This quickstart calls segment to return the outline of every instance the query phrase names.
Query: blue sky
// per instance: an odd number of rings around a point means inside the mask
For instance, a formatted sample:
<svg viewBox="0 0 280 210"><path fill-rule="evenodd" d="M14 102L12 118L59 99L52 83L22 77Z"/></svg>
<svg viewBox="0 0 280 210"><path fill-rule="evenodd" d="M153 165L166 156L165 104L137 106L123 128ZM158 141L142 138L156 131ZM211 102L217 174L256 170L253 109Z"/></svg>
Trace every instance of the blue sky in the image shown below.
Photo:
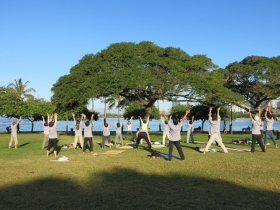
<svg viewBox="0 0 280 210"><path fill-rule="evenodd" d="M85 54L98 52L113 43L122 42L132 42L151 41L162 47L173 47L180 48L191 55L200 54L206 54L216 64L223 68L233 61L240 61L247 56L254 55L271 57L279 56L280 44L279 10L280 0L167 0L59 0L11 0L7 1L1 0L0 15L1 32L0 37L0 86L6 86L16 79L21 78L25 81L29 81L28 87L36 89L34 96L50 100L52 85L62 76L69 73L70 68L76 64ZM172 104L168 102L160 102L160 109L168 109ZM95 109L100 111L103 107L99 100L95 100Z"/></svg>

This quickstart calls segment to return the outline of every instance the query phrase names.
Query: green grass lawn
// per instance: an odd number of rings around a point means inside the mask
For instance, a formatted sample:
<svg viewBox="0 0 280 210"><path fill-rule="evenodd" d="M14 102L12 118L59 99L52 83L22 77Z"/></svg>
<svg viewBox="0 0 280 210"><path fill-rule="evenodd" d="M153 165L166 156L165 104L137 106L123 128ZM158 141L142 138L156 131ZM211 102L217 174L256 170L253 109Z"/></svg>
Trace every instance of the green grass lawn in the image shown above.
<svg viewBox="0 0 280 210"><path fill-rule="evenodd" d="M252 154L248 152L229 150L229 154L223 154L221 147L211 146L221 152L203 154L197 151L195 147L205 148L207 140L207 134L195 133L195 140L206 143L194 144L181 143L186 159L184 162L178 159L167 161L161 158L153 159L147 149L147 144L140 145L138 149L127 149L122 153L115 155L106 155L101 153L111 150L121 150L114 148L100 148L101 138L101 133L94 134L94 152L99 153L99 157L93 157L88 149L84 154L81 149L74 150L61 148L57 157L67 156L70 162L57 162L52 154L46 158L46 149L42 151L43 133L18 133L19 149L8 148L10 134L0 133L0 140L0 209L270 209L280 209L279 203L280 199L280 149L276 149L271 141L264 154L256 144L256 151ZM251 138L251 134L222 134L223 140L226 146L243 149L250 149L250 145L237 145L231 144L232 139ZM73 134L59 133L59 146L72 143L74 139ZM154 132L151 136L152 141L161 141L162 135ZM168 152L168 147L155 150L162 152ZM173 153L179 156L175 146ZM125 139L126 143L132 142L132 139ZM182 134L182 140L186 138L186 134ZM110 135L113 140L115 135Z"/></svg>

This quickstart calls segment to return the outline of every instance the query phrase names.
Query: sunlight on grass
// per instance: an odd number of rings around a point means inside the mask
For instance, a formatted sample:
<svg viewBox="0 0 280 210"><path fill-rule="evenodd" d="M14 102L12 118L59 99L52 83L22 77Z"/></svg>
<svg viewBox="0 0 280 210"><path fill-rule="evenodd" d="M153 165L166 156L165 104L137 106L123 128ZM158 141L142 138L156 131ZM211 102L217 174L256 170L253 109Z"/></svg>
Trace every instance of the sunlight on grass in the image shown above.
<svg viewBox="0 0 280 210"><path fill-rule="evenodd" d="M107 197L113 192L119 192L116 198L111 198L113 203L118 203L116 199L124 199L128 196L145 198L147 191L156 188L156 192L161 194L167 203L163 207L175 205L168 197L169 192L185 197L187 193L192 200L188 203L189 207L195 205L202 200L200 194L204 196L210 207L220 200L212 197L208 202L205 196L205 190L221 194L234 195L247 190L276 193L272 195L279 198L280 169L279 156L280 150L268 145L267 153L262 153L257 144L255 153L231 151L227 154L223 153L221 148L216 146L210 147L221 151L216 153L208 153L204 155L196 150L195 147L205 148L205 143L195 144L182 143L183 150L186 157L185 161L174 159L170 162L160 158L152 159L145 143L137 149L127 149L118 155L109 155L101 154L109 150L120 150L115 148L100 149L101 135L94 135L94 151L100 155L95 158L88 150L84 154L80 148L76 150L61 148L57 157L67 156L70 162L57 162L52 154L46 158L46 150L41 148L43 133L22 134L21 132L18 136L19 142L19 149L8 149L10 134L0 134L1 161L0 166L0 175L2 179L0 187L9 193L13 194L13 187L17 185L20 189L30 185L46 186L52 179L56 184L56 188L61 196L63 187L78 192L84 195L95 190L99 191L100 200L96 202L102 206ZM243 139L249 135L242 134L237 136L223 135L223 139L226 146L246 149L250 149L250 145L232 145L231 140L238 137ZM72 143L74 139L72 135L59 134L59 146ZM206 143L207 134L196 134L195 139ZM161 135L152 135L152 141L161 141ZM31 196L35 194L36 188L29 188ZM168 152L168 147L155 150L162 152ZM150 203L155 203L162 198L155 196L155 200ZM38 187L38 193L42 193L43 187ZM179 156L175 147L172 153ZM145 204L141 204L143 209L148 208ZM5 192L1 190L0 195L4 196ZM196 198L192 197L191 192L195 194ZM219 207L224 207L220 202ZM132 140L125 140L126 143ZM105 209L109 206L105 204Z"/></svg>

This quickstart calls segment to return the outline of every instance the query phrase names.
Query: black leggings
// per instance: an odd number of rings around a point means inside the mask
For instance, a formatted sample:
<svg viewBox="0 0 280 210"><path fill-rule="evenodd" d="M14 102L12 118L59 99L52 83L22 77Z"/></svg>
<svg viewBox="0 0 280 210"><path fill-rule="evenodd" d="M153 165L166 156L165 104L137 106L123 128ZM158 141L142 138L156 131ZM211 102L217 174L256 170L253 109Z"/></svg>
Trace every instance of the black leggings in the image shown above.
<svg viewBox="0 0 280 210"><path fill-rule="evenodd" d="M54 151L57 151L57 145L58 141L57 138L53 139L50 138L48 142L48 146L47 149L49 152L51 148L54 147Z"/></svg>
<svg viewBox="0 0 280 210"><path fill-rule="evenodd" d="M106 139L108 140L108 143L111 143L110 135L108 136L104 136L103 134L102 140L101 147L104 148Z"/></svg>
<svg viewBox="0 0 280 210"><path fill-rule="evenodd" d="M88 141L90 145L90 152L94 151L93 150L93 146L92 137L84 137L84 143L83 148L83 152L85 152L87 144Z"/></svg>
<svg viewBox="0 0 280 210"><path fill-rule="evenodd" d="M138 135L136 143L136 147L138 147L139 143L142 138L145 139L148 145L149 149L151 148L151 144L148 138L148 134L145 132L139 132Z"/></svg>
<svg viewBox="0 0 280 210"><path fill-rule="evenodd" d="M258 142L260 147L261 147L263 153L264 152L265 152L264 146L262 140L262 134L257 134L259 135L252 134L252 139L251 152L254 152L255 150L255 146L256 142Z"/></svg>
<svg viewBox="0 0 280 210"><path fill-rule="evenodd" d="M185 157L180 144L180 140L178 141L169 141L169 153L168 160L171 161L172 157L173 145L175 145L179 153L181 160L185 160Z"/></svg>

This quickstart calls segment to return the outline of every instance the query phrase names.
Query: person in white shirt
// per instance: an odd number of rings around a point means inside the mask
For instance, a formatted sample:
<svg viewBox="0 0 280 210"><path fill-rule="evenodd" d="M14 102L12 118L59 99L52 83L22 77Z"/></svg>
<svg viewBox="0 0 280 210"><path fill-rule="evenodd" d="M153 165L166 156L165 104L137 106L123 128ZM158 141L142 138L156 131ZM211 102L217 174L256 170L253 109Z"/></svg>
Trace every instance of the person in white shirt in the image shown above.
<svg viewBox="0 0 280 210"><path fill-rule="evenodd" d="M16 123L15 121L14 123L14 117L12 117L11 128L11 138L9 144L9 149L10 149L13 142L14 140L15 149L18 149L18 144L17 131L17 127L21 120L21 116Z"/></svg>
<svg viewBox="0 0 280 210"><path fill-rule="evenodd" d="M161 114L168 123L169 127L170 127L169 138L169 149L168 160L171 161L172 157L173 146L175 145L177 149L180 156L181 160L185 160L185 157L180 144L181 138L180 132L183 123L187 117L187 116L190 111L191 110L186 110L186 112L184 116L181 121L177 118L174 118L173 120L173 124L169 121L166 115L166 112L163 110L161 113Z"/></svg>
<svg viewBox="0 0 280 210"><path fill-rule="evenodd" d="M90 152L92 153L93 151L92 132L92 124L93 126L92 122L94 115L95 114L92 114L90 120L86 120L86 115L84 114L83 113L82 117L84 120L84 140L83 149L83 153L85 153L88 141L89 143Z"/></svg>
<svg viewBox="0 0 280 210"><path fill-rule="evenodd" d="M74 123L75 129L74 146L73 144L74 148L75 151L75 148L76 150L78 139L82 148L83 148L82 130L82 125L83 115L80 120L81 121L76 121L75 115L76 114L72 113Z"/></svg>
<svg viewBox="0 0 280 210"><path fill-rule="evenodd" d="M58 141L57 136L57 132L56 128L57 122L57 114L56 112L53 116L54 118L51 117L49 124L49 138L47 150L47 156L49 156L50 149L53 147L54 149L54 156L57 157L57 145Z"/></svg>
<svg viewBox="0 0 280 210"><path fill-rule="evenodd" d="M189 143L189 139L191 136L192 143L194 143L193 130L194 115L193 117L192 115L192 119L190 121L186 120L186 122L188 126L187 136L186 143Z"/></svg>
<svg viewBox="0 0 280 210"><path fill-rule="evenodd" d="M167 121L165 119L164 121L162 117L161 120L161 121L163 125L163 135L162 144L165 145L165 142L166 136L169 140L169 135L170 129ZM172 116L170 114L169 121L170 121Z"/></svg>
<svg viewBox="0 0 280 210"><path fill-rule="evenodd" d="M147 131L148 131L148 125L150 116L149 114L146 120L144 120L146 119L142 120L141 116L138 116L140 120L141 124L141 129L143 129Z"/></svg>
<svg viewBox="0 0 280 210"><path fill-rule="evenodd" d="M103 135L102 139L101 148L103 149L105 145L105 141L108 140L108 144L111 149L111 147L112 143L111 145L110 132L110 123L104 123L104 119L101 118L102 122L103 131ZM107 119L111 121L113 120L109 119Z"/></svg>
<svg viewBox="0 0 280 210"><path fill-rule="evenodd" d="M270 108L266 108L265 116L266 122L266 127L265 136L264 145L266 150L267 140L268 142L268 137L270 137L274 144L275 148L279 148L278 147L276 140L275 140L273 132L274 128L273 129L274 120L272 115L271 110L268 109Z"/></svg>
<svg viewBox="0 0 280 210"><path fill-rule="evenodd" d="M116 135L114 143L115 147L116 146L118 138L120 138L122 146L124 144L122 134L122 128L124 120L123 118L121 124L120 122L116 123L113 121L115 125L116 129Z"/></svg>
<svg viewBox="0 0 280 210"><path fill-rule="evenodd" d="M249 114L252 124L252 137L251 152L254 153L255 149L255 145L257 141L260 146L263 153L264 151L265 153L265 148L262 141L261 128L262 123L260 119L260 107L258 107L258 112L254 117L252 116L250 108L249 109Z"/></svg>
<svg viewBox="0 0 280 210"><path fill-rule="evenodd" d="M134 138L132 130L132 122L131 122L133 120L133 116L131 116L131 121L129 121L127 123L126 128L127 126L127 131L126 135L130 135L129 134L133 137L131 138Z"/></svg>
<svg viewBox="0 0 280 210"><path fill-rule="evenodd" d="M228 153L227 149L226 148L223 143L220 133L220 121L221 119L219 114L220 108L219 106L217 109L217 114L213 114L212 116L212 107L209 107L209 114L208 114L210 125L210 132L208 133L211 133L210 138L207 144L205 149L204 150L203 154L207 154L206 153L210 147L211 144L215 141L220 145L224 152L224 153Z"/></svg>
<svg viewBox="0 0 280 210"><path fill-rule="evenodd" d="M48 113L47 116L47 123L45 120L43 115L42 117L42 121L44 128L44 137L42 147L43 150L45 148L45 144L49 139L49 117L50 117Z"/></svg>

